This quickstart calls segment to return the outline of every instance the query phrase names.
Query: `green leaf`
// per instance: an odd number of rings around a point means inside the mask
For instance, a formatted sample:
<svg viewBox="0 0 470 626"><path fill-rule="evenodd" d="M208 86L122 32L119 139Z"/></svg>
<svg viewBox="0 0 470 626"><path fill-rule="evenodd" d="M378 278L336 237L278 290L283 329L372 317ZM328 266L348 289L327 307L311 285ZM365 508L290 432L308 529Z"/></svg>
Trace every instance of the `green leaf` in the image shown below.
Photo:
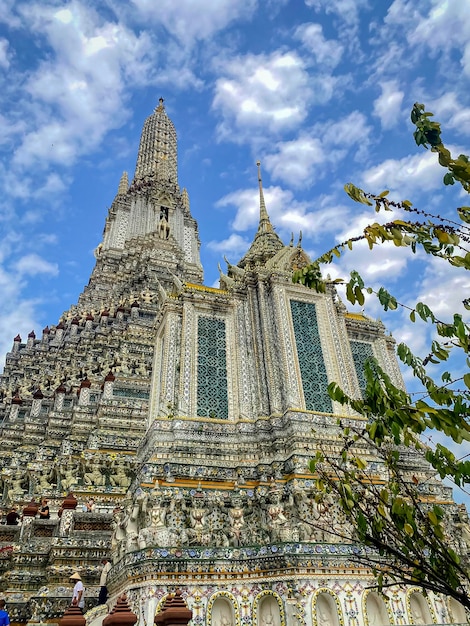
<svg viewBox="0 0 470 626"><path fill-rule="evenodd" d="M404 526L404 530L406 534L410 537L412 537L414 534L414 530L412 526L408 523L405 523Z"/></svg>
<svg viewBox="0 0 470 626"><path fill-rule="evenodd" d="M397 345L397 356L422 385L423 395L411 396L395 385L391 376L374 360L365 363L364 372L366 384L361 394L355 388L349 397L335 381L328 385L328 393L333 401L346 406L356 415L345 426L344 418L338 418L338 425L344 436L338 438L339 447L329 448L327 443L320 459L317 455L310 463L317 487L317 503L325 493L339 505L352 530L355 539L372 549L371 567L378 580L379 589L389 584L414 581L416 585L440 590L456 599L469 598L458 594L468 587L468 577L459 557L449 545L452 512L447 503L442 507L432 506L426 492L421 489L427 481L417 471L417 477L409 475L415 458L422 454L430 469L429 474L452 479L457 486L470 485L470 459L460 459L439 442L430 450L419 438L425 432L434 430L458 444L470 441L470 326L460 313L438 319L426 303L418 302L414 307L400 302L383 287L367 287L358 272L351 272L349 280L342 281L349 302L363 304L366 293L375 294L386 312L403 306L413 323L419 318L432 327L430 346L424 359L417 356L404 344ZM330 263L348 249L353 251L355 241L366 241L371 250L385 242L410 249L414 253L423 252L452 267L470 269L469 235L470 207L457 207L460 225L430 213L429 207L415 208L409 199L399 202L388 200L388 190L379 194L367 193L350 183L344 189L354 201L373 207L369 211L390 210L399 218L399 210L414 214L413 219L394 219L386 224L372 223L361 232L328 251L313 264L293 273L297 281L323 292L336 281L322 281L319 263ZM440 165L445 168L445 184L460 183L470 194L470 159L464 154L455 159L442 141L440 126L422 104L416 102L411 113L416 143L434 152ZM428 365L448 361L447 371L432 372ZM464 307L470 311L470 297L462 299ZM455 370L451 357L458 351ZM376 482L386 474L386 483ZM436 280L434 286L436 290L442 287ZM378 470L370 460L378 461Z"/></svg>
<svg viewBox="0 0 470 626"><path fill-rule="evenodd" d="M351 183L344 184L344 188L349 197L355 201L367 205L372 206L372 202L366 197L364 191Z"/></svg>
<svg viewBox="0 0 470 626"><path fill-rule="evenodd" d="M354 289L354 293L357 301L360 306L364 305L365 299L362 289L358 286L357 285Z"/></svg>
<svg viewBox="0 0 470 626"><path fill-rule="evenodd" d="M380 287L377 293L378 298L383 307L385 311L389 310L395 310L397 307L397 301L384 287Z"/></svg>
<svg viewBox="0 0 470 626"><path fill-rule="evenodd" d="M360 457L356 457L355 456L354 461L356 465L360 470L364 470L367 466L367 462L363 459Z"/></svg>
<svg viewBox="0 0 470 626"><path fill-rule="evenodd" d="M457 208L457 212L461 220L467 224L470 224L470 207L466 206L462 206Z"/></svg>

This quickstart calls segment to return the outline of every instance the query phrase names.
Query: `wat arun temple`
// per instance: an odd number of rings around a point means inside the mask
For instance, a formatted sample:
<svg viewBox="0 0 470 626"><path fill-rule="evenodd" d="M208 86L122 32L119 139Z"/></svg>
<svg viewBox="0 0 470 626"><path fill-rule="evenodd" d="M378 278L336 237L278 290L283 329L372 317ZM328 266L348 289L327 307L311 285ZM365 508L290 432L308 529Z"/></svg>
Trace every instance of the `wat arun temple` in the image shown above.
<svg viewBox="0 0 470 626"><path fill-rule="evenodd" d="M353 424L358 416L330 399L326 385L335 380L347 394L358 396L364 387L364 362L374 356L396 385L403 386L393 340L381 323L358 313L349 313L333 288L320 294L292 281L293 272L311 262L300 242L283 243L276 233L265 204L259 172L259 225L251 245L242 258L226 260L218 288L204 286L198 226L191 213L188 191L179 187L176 132L161 100L144 124L133 179L123 174L105 220L103 239L95 251L96 263L88 283L75 304L41 332L14 338L0 382L1 479L2 511L16 505L23 521L17 525L0 524L0 596L6 599L11 621L17 624L56 623L72 599L71 573L79 573L85 586L87 626L100 626L110 607L124 591L140 626L150 626L168 595L180 589L195 626L375 626L466 622L465 611L456 601L410 587L391 588L384 597L375 590L373 573L352 558L362 547L341 538L344 521L336 502L320 508L315 498L315 478L309 471L309 461L319 447L334 453L342 449L338 417ZM448 488L433 478L425 462L418 456L410 461L410 475L422 477L428 501L445 504L453 517L460 512ZM113 562L108 577L109 605L97 605L102 558ZM51 516L41 520L35 513L33 499L47 498ZM387 480L379 462L370 459L370 470L378 480Z"/></svg>

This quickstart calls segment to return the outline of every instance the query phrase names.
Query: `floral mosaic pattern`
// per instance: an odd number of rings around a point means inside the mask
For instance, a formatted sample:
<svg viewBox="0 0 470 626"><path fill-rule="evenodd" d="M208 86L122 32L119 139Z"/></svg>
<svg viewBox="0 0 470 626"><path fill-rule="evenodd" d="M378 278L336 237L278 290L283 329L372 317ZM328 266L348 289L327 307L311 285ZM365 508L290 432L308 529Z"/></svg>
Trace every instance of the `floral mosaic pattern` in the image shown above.
<svg viewBox="0 0 470 626"><path fill-rule="evenodd" d="M363 395L366 388L366 381L364 371L367 361L374 358L372 344L360 341L350 341L351 350L361 393Z"/></svg>
<svg viewBox="0 0 470 626"><path fill-rule="evenodd" d="M291 300L290 302L299 363L301 373L306 409L332 413L332 404L327 392L328 380L323 355L318 327L316 308L314 303Z"/></svg>
<svg viewBox="0 0 470 626"><path fill-rule="evenodd" d="M197 415L201 417L210 417L228 420L227 366L226 357L226 332L224 320L200 316L198 320L198 356L197 363L198 367L197 398Z"/></svg>

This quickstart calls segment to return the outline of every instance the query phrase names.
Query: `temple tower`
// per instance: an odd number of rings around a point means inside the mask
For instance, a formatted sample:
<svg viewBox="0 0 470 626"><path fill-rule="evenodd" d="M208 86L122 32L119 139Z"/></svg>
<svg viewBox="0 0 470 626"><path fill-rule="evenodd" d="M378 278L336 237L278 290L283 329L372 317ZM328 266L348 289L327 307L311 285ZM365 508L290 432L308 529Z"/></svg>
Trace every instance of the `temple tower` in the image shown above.
<svg viewBox="0 0 470 626"><path fill-rule="evenodd" d="M291 281L293 272L311 262L300 241L284 244L273 228L265 202L260 167L258 162L259 224L251 246L239 261L227 261L217 289L203 285L197 224L191 215L188 194L178 185L176 132L161 101L144 123L133 181L124 172L107 216L92 275L79 300L39 336L32 331L25 342L16 335L1 378L0 426L2 445L1 497L4 508L16 505L26 510L23 526L0 526L0 590L7 598L11 620L17 623L56 621L71 600L70 573L80 572L86 588L87 625L100 626L107 609L97 604L101 558L108 557L114 563L107 580L112 605L124 592L141 626L152 624L156 613L178 587L197 624L207 626L317 626L385 626L410 623L465 621L460 607L430 593L426 597L417 589L389 588L387 598L370 589L374 574L355 563L356 546L336 501L319 507L309 461L317 447L339 455L344 441L337 419L359 424L356 414L331 400L326 387L333 380L352 396L364 393L364 363L373 356L398 387L403 384L394 351L394 342L380 322L348 312L333 288L319 294ZM450 535L456 535L465 513L451 499L451 490L436 479L421 456L407 459L409 480L421 480L423 499L447 507ZM387 482L386 467L368 451L363 451L378 484ZM32 499L48 498L52 518L34 519Z"/></svg>
<svg viewBox="0 0 470 626"><path fill-rule="evenodd" d="M170 287L175 276L178 280L201 284L203 275L199 251L200 245L197 224L191 216L189 198L186 189L180 190L177 172L177 140L175 128L168 116L161 98L153 113L145 120L140 142L134 178L129 186L127 173L123 172L116 196L108 212L102 239L95 252L96 264L88 284L79 300L79 309L108 308L113 304L120 304L138 296L142 292L157 292Z"/></svg>

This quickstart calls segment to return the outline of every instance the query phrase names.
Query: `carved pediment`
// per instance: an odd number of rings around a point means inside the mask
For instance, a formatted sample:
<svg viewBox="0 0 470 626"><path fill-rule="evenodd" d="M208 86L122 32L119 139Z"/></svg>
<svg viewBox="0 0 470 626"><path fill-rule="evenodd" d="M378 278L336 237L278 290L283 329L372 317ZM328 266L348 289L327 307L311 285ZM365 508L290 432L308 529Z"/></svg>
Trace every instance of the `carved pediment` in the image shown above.
<svg viewBox="0 0 470 626"><path fill-rule="evenodd" d="M271 259L270 259L266 265L269 268L280 270L286 272L294 271L303 268L311 263L311 259L302 248L287 246L281 250Z"/></svg>

